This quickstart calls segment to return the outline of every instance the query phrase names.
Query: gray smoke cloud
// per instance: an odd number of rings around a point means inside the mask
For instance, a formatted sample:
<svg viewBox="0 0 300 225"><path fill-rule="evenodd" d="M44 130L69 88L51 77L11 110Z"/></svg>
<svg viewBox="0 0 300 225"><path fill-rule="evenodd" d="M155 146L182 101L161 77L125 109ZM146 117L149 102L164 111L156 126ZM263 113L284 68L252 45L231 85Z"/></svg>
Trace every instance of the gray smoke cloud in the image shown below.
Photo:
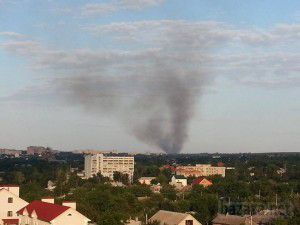
<svg viewBox="0 0 300 225"><path fill-rule="evenodd" d="M121 52L102 56L89 62L88 58L82 58L86 67L84 71L80 64L75 74L56 81L64 92L68 103L72 105L77 104L89 112L116 117L125 125L126 129L134 135L138 140L160 149L169 154L180 153L188 137L189 122L193 116L197 101L201 95L203 87L208 83L208 77L202 63L208 59L201 55L201 33L186 39L183 31L179 29L164 33L163 42L158 44L158 48L135 52ZM206 45L205 52L209 49ZM179 31L180 35L176 35Z"/></svg>
<svg viewBox="0 0 300 225"><path fill-rule="evenodd" d="M188 137L188 126L193 114L196 102L206 81L205 73L201 70L195 70L191 71L186 68L180 68L172 63L171 65L164 61L160 61L147 67L139 66L125 76L121 74L117 76L109 75L81 75L71 78L66 78L61 81L62 87L66 90L68 102L74 104L78 104L84 107L88 112L112 114L121 120L125 126L131 132L140 140L152 146L158 147L167 153L179 153Z"/></svg>

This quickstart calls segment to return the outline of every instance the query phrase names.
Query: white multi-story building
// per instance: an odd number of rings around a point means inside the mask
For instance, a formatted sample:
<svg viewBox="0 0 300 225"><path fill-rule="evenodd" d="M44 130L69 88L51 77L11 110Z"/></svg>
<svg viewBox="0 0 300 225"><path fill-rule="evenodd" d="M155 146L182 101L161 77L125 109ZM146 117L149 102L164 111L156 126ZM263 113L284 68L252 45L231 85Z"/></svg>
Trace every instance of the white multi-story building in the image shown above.
<svg viewBox="0 0 300 225"><path fill-rule="evenodd" d="M119 172L124 174L128 174L130 179L134 178L133 177L134 169L134 157L109 156L105 156L102 154L96 154L92 155L86 155L85 158L85 176L86 178L90 178L99 173L104 176L113 179L113 176L114 172Z"/></svg>
<svg viewBox="0 0 300 225"><path fill-rule="evenodd" d="M14 185L0 185L0 225L5 225L9 224L12 225L18 225L19 223L19 216L17 215L17 211L21 208L27 205L28 203L19 197L19 187Z"/></svg>

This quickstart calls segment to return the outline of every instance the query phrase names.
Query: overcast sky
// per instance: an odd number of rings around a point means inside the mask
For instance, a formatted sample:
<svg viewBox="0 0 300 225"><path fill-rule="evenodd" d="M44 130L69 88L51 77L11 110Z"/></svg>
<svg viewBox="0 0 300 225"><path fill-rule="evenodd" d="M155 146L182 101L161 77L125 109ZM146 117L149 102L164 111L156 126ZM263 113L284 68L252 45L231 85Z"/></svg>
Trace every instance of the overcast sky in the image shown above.
<svg viewBox="0 0 300 225"><path fill-rule="evenodd" d="M41 145L63 150L88 149L97 149L101 150L114 149L133 152L155 152L160 151L159 147L146 141L128 129L128 123L135 121L143 121L144 117L136 112L131 114L127 107L132 105L133 98L138 98L144 94L144 86L134 80L143 80L146 74L156 74L162 68L153 68L153 60L168 66L168 70L173 69L175 74L185 74L196 69L195 76L206 77L197 84L189 84L195 99L191 119L187 121L187 137L184 141L182 152L258 152L299 151L300 137L300 1L296 0L184 0L112 0L108 1L68 0L0 0L0 147L23 149L30 145ZM91 77L95 80L92 91L86 92L84 85L79 87L82 95L75 95L69 86L80 85ZM110 89L98 81L105 76L107 84L117 88L112 98ZM143 103L147 110L155 107L152 101ZM157 96L165 95L161 89L157 89ZM111 107L114 104L122 105L117 107Z"/></svg>

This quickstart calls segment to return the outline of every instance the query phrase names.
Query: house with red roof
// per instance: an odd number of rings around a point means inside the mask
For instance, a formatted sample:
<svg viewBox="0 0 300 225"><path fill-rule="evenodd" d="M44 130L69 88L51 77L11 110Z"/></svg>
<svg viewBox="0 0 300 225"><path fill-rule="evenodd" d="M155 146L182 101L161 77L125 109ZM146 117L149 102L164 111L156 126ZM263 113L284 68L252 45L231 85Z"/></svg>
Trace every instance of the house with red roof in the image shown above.
<svg viewBox="0 0 300 225"><path fill-rule="evenodd" d="M76 202L63 202L63 205L54 204L54 199L46 198L41 201L34 201L29 204L21 209L17 212L19 216L20 221L20 225L28 225L26 224L35 225L88 225L91 219L89 219L77 211L76 210Z"/></svg>
<svg viewBox="0 0 300 225"><path fill-rule="evenodd" d="M193 187L195 185L201 185L206 188L207 187L211 186L212 185L214 184L209 180L205 178L199 178L195 179L192 183Z"/></svg>
<svg viewBox="0 0 300 225"><path fill-rule="evenodd" d="M19 218L17 212L19 209L27 205L28 203L19 197L19 186L15 185L0 185L0 225L19 225Z"/></svg>

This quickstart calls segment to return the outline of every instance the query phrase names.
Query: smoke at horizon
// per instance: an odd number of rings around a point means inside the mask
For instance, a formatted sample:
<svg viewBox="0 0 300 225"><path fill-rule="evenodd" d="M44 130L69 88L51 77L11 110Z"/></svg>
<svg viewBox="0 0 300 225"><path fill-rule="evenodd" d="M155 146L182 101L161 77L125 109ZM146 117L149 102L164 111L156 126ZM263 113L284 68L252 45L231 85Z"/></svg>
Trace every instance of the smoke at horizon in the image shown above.
<svg viewBox="0 0 300 225"><path fill-rule="evenodd" d="M123 123L127 130L139 140L149 145L160 149L169 154L180 152L188 138L188 133L189 123L194 113L196 103L200 96L203 86L207 84L207 74L200 63L204 59L198 58L200 54L195 54L194 45L195 39L189 43L166 36L168 45L160 46L159 50L151 50L137 53L137 55L123 54L117 57L119 64L101 66L101 71L90 70L88 74L78 74L74 76L65 78L59 81L61 89L65 90L66 96L69 103L74 104L78 104L83 107L87 112L104 114L109 116L113 115Z"/></svg>

